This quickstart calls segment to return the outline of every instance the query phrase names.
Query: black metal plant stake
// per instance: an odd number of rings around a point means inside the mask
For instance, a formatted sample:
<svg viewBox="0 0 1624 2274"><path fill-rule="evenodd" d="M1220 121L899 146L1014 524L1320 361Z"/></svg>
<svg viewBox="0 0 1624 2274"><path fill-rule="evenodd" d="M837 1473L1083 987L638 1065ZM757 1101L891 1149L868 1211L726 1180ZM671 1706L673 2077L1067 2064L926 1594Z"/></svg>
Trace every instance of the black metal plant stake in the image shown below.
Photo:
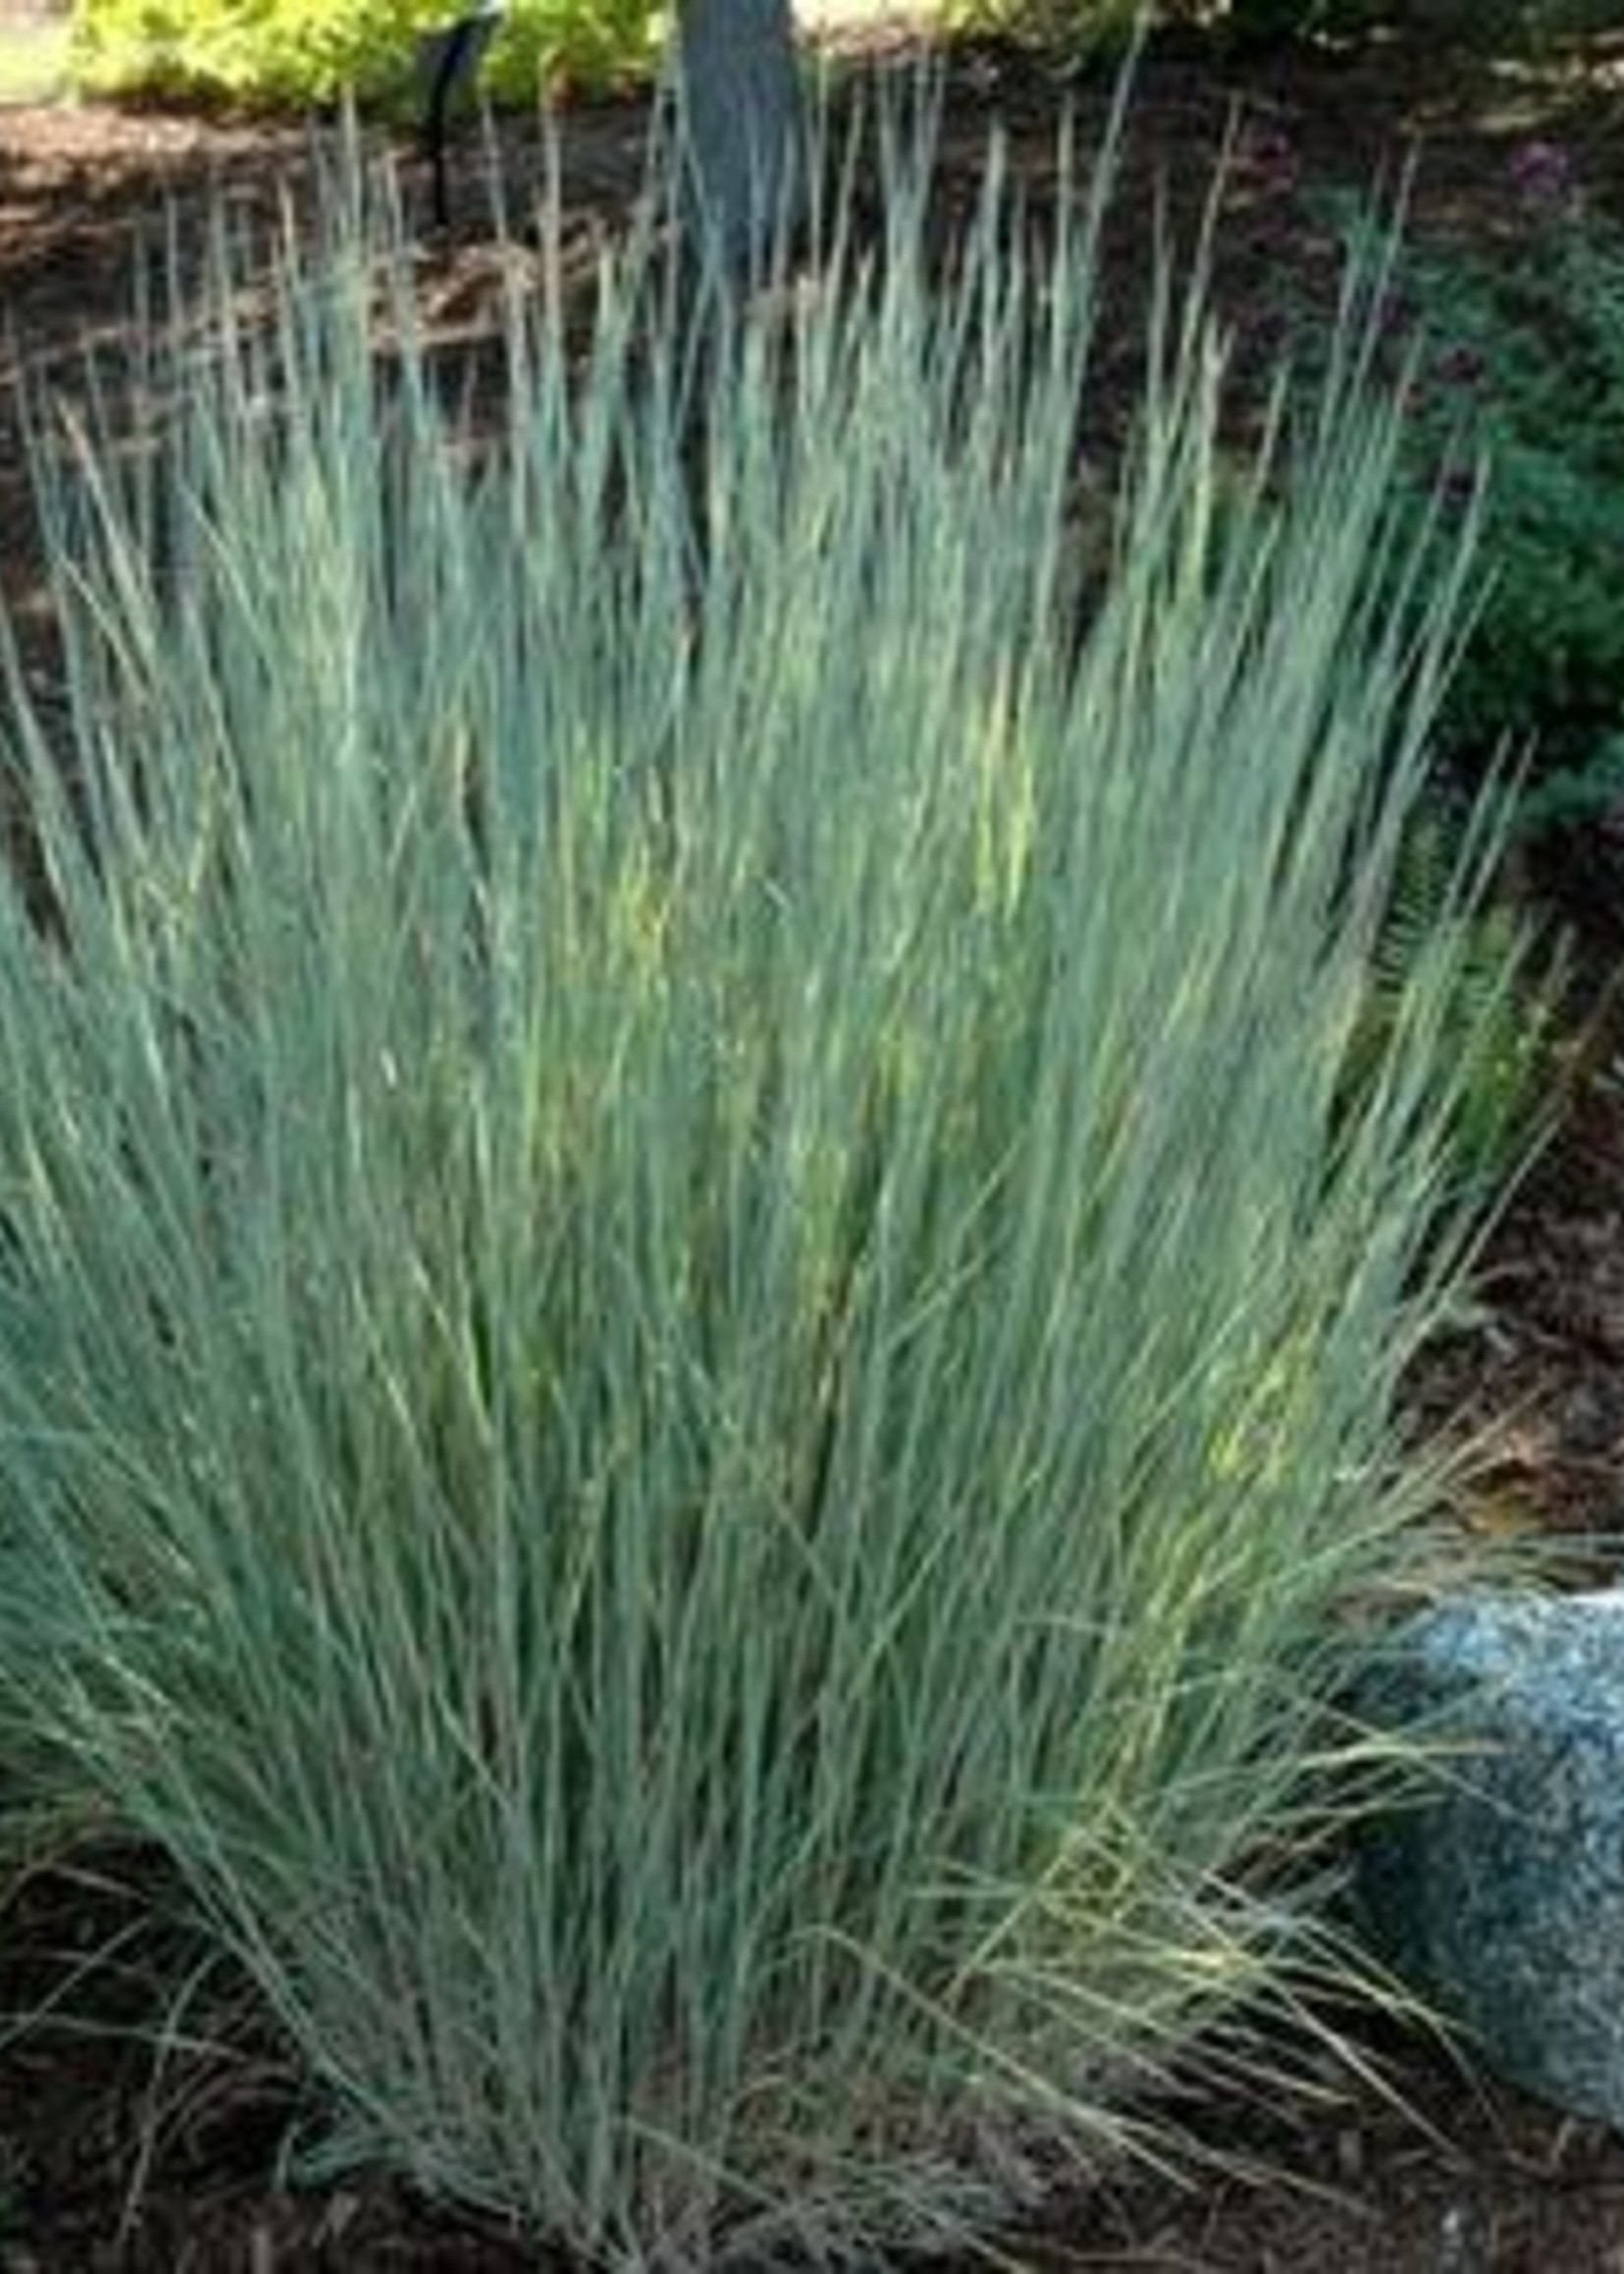
<svg viewBox="0 0 1624 2274"><path fill-rule="evenodd" d="M435 224L443 230L450 220L446 157L449 107L458 89L472 83L505 10L498 0L486 0L486 5L424 36L419 48L419 68L429 87L423 129L424 141L432 164Z"/></svg>

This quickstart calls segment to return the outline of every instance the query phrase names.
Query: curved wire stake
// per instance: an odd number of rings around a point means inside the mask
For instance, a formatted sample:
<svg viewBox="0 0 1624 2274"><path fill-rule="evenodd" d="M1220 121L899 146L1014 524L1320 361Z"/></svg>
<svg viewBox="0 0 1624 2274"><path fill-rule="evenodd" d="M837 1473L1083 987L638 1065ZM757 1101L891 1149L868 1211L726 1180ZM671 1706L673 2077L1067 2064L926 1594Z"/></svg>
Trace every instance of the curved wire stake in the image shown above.
<svg viewBox="0 0 1624 2274"><path fill-rule="evenodd" d="M422 130L423 143L432 164L435 225L442 229L449 224L449 198L446 159L449 107L456 92L474 81L491 41L505 13L501 0L486 0L479 8L422 35L417 50L418 78L428 90Z"/></svg>

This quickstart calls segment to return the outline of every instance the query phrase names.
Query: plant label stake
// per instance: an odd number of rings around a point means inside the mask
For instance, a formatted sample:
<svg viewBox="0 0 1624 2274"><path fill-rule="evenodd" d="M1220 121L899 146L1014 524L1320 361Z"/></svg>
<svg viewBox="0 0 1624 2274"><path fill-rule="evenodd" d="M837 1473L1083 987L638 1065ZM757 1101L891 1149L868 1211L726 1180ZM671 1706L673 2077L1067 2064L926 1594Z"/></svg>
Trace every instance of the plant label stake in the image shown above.
<svg viewBox="0 0 1624 2274"><path fill-rule="evenodd" d="M428 90L422 137L433 166L434 216L437 227L444 229L449 223L449 200L446 165L446 146L449 107L457 90L472 84L505 10L500 0L486 0L484 5L441 28L425 33L418 43L418 73Z"/></svg>

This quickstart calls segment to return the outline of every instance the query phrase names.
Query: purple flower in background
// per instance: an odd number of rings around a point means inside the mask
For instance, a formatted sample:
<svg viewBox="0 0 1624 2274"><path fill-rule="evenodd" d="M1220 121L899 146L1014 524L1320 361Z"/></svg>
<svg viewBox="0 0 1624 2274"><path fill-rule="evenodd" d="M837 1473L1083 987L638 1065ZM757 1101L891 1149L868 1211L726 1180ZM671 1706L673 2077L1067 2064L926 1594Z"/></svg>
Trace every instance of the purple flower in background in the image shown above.
<svg viewBox="0 0 1624 2274"><path fill-rule="evenodd" d="M1485 359L1479 350L1463 341L1447 348L1437 359L1434 367L1436 378L1450 386L1469 386L1483 375Z"/></svg>
<svg viewBox="0 0 1624 2274"><path fill-rule="evenodd" d="M1446 466L1438 483L1438 489L1445 510L1453 516L1461 515L1475 502L1479 490L1479 475L1471 466L1456 462Z"/></svg>
<svg viewBox="0 0 1624 2274"><path fill-rule="evenodd" d="M1244 138L1239 154L1240 171L1263 192L1287 191L1295 187L1299 176L1298 153L1288 134L1280 128L1270 126Z"/></svg>
<svg viewBox="0 0 1624 2274"><path fill-rule="evenodd" d="M1507 169L1511 187L1526 205L1543 208L1569 204L1579 190L1576 171L1569 153L1557 146L1537 139L1522 144L1511 155Z"/></svg>

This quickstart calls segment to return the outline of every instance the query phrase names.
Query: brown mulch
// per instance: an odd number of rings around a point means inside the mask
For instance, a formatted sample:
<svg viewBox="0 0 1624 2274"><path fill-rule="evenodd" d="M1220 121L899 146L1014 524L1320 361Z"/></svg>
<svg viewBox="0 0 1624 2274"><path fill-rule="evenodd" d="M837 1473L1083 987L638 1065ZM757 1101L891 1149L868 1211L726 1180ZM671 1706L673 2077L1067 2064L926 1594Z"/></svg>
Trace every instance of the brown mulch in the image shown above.
<svg viewBox="0 0 1624 2274"><path fill-rule="evenodd" d="M176 1944L148 1866L100 1864L96 1875L45 1870L13 1901L0 1942L0 2013L53 2004L55 2022L0 2042L0 2274L316 2269L540 2269L518 2240L430 2205L382 2179L305 2190L278 2177L281 2144L311 2114L298 2073L244 2016L239 1988L204 1982L154 2052L176 1977ZM1383 2046L1404 2107L1345 2070L1262 2102L1210 2096L1183 2113L1214 2150L1276 2176L1190 2185L1129 2179L1056 2209L1012 2247L1028 2269L1198 2269L1230 2274L1624 2274L1624 2146L1601 2131L1476 2079L1420 2043ZM1145 60L1131 119L1110 260L1120 278L1140 276L1160 202L1188 225L1206 200L1219 150L1233 145L1219 258L1219 293L1238 327L1241 364L1272 352L1283 285L1323 291L1337 257L1313 192L1395 180L1414 163L1413 227L1489 243L1504 223L1507 156L1531 136L1564 144L1596 196L1624 209L1624 61L1598 50L1589 72L1515 76L1401 41L1347 55L1306 49L1228 56L1174 41ZM1561 1136L1510 1211L1487 1259L1481 1314L1428 1366L1427 1403L1497 1425L1505 1447L1479 1513L1485 1524L1572 1538L1576 1576L1611 1578L1624 1532L1624 1037L1614 1020L1589 1037ZM0 589L41 676L51 672L50 631L12 382L21 372L74 391L87 346L114 375L130 349L132 248L160 238L168 200L195 217L213 195L264 211L310 163L305 127L157 111L59 107L0 112ZM992 46L960 50L948 67L940 170L949 207L974 195L989 120L1003 121L1016 173L1040 192L1063 89L1052 76ZM447 352L476 355L493 328L500 275L482 222L477 153L462 150L452 229L428 228L426 181L408 153L407 190L423 228L423 294L431 337ZM558 122L566 229L584 250L624 225L640 191L647 111L629 102L573 109ZM1581 986L1600 998L1624 945L1624 879L1558 852L1536 875L1536 897L1571 934ZM538 122L519 118L498 136L509 180L540 182L545 167ZM1106 87L1072 87L1087 131L1105 116Z"/></svg>

